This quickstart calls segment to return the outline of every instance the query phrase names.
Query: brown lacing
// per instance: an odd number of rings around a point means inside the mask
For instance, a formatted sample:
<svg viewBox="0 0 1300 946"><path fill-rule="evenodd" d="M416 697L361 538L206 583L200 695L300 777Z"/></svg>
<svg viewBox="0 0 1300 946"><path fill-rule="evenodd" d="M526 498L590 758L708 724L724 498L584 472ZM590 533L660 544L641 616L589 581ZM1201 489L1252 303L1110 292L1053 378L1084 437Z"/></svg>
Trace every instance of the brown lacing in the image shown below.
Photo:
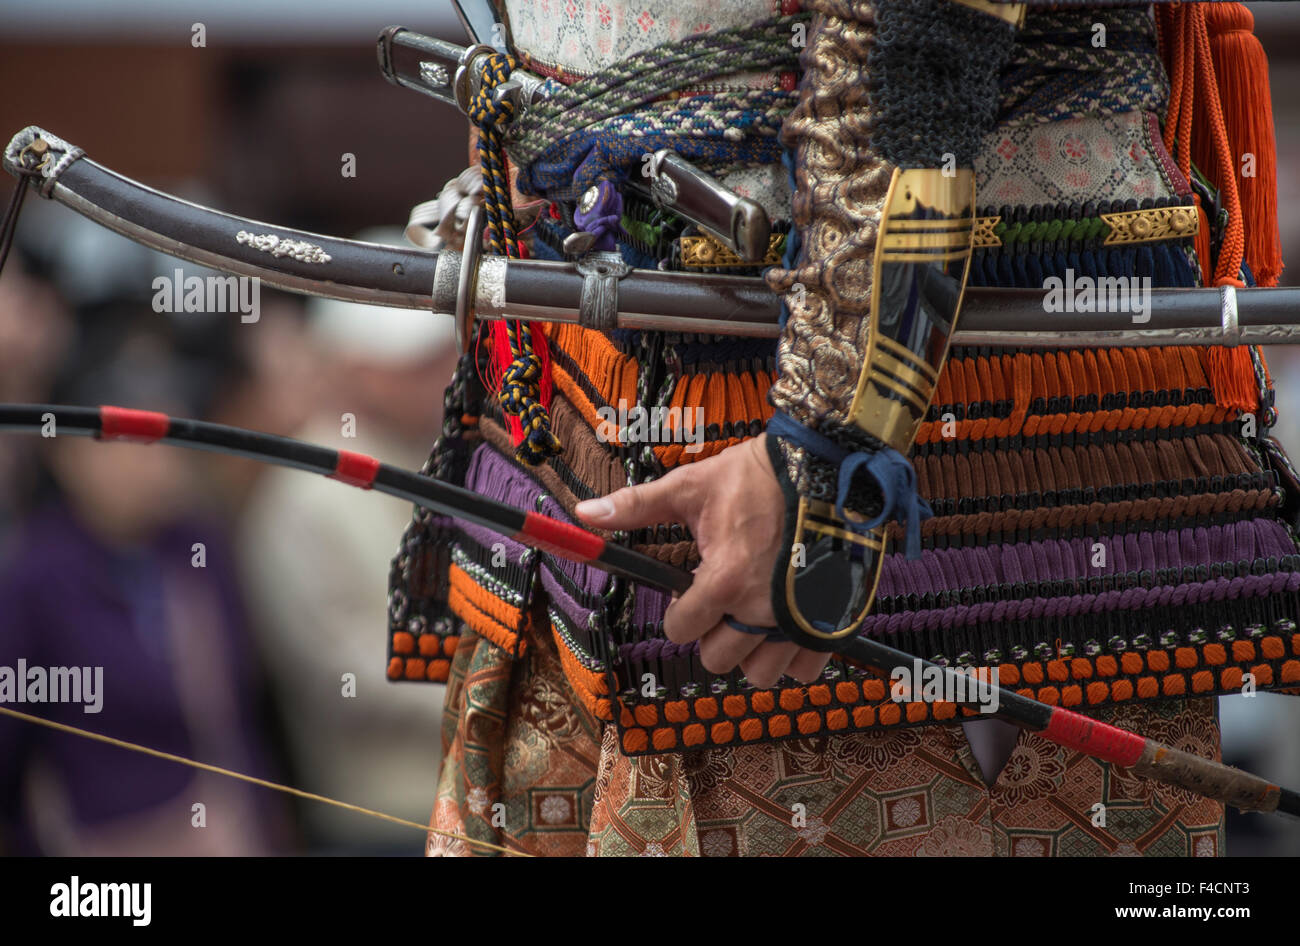
<svg viewBox="0 0 1300 946"><path fill-rule="evenodd" d="M700 561L697 545L694 541L680 541L671 543L655 544L639 544L632 546L635 550L651 556L661 561L670 563L679 567L694 568Z"/></svg>
<svg viewBox="0 0 1300 946"><path fill-rule="evenodd" d="M1029 494L1063 490L1153 484L1162 482L1178 484L1187 479L1235 476L1258 471L1239 442L1225 434L1201 434L1167 440L1117 442L1104 448L1095 444L1030 449L1018 451L987 451L947 456L919 455L911 459L918 473L918 490L925 500Z"/></svg>

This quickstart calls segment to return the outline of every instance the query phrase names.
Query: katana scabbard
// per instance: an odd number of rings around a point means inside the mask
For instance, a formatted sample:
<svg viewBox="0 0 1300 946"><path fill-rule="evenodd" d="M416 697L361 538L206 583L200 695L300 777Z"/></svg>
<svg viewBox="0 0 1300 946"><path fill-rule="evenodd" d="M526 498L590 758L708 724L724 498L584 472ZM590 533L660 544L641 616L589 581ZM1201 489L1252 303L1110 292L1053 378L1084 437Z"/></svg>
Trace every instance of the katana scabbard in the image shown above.
<svg viewBox="0 0 1300 946"><path fill-rule="evenodd" d="M45 168L32 184L41 194L138 243L179 258L239 276L256 277L268 285L285 290L344 300L403 308L428 309L438 254L431 252L337 238L260 222L213 210L158 191L104 168L58 137L31 126L15 136L3 154L4 168L18 175L20 152L38 138L48 144Z"/></svg>
<svg viewBox="0 0 1300 946"><path fill-rule="evenodd" d="M541 320L599 326L583 297L609 299L617 328L774 338L779 335L779 300L759 278L626 268L603 275L582 272L578 263L511 259L485 255L469 239L466 254L367 243L303 231L206 208L151 188L97 164L64 140L33 126L15 136L4 151L3 166L41 194L136 242L172 256L235 275L260 278L266 285L288 291L361 303L455 315L464 285L469 296L458 306L466 318ZM1046 313L1042 289L969 288L951 344L1039 348L1086 346L1289 344L1300 342L1300 287L1268 289L1150 289L1147 322L1136 322L1130 312ZM34 177L20 170L19 154L39 138L48 148Z"/></svg>

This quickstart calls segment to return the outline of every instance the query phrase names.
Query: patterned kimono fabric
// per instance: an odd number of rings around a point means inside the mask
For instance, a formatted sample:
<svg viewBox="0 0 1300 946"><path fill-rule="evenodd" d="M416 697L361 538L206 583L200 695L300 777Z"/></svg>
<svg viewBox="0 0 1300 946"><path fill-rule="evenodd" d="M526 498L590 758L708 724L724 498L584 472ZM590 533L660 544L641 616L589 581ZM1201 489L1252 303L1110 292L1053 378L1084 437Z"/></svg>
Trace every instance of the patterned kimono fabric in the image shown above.
<svg viewBox="0 0 1300 946"><path fill-rule="evenodd" d="M667 596L519 546L485 531L426 518L428 555L399 555L398 571L447 572L395 597L392 676L448 680L443 759L431 826L541 855L1221 855L1224 806L1020 732L1005 767L987 785L961 725L936 705L893 703L882 679L834 659L819 685L754 689L739 672L711 678L692 648L668 644L660 627ZM915 654L999 667L1000 682L1211 759L1221 755L1214 694L1240 687L1244 670L1266 683L1299 676L1300 638L1282 615L1296 613L1295 540L1279 517L1280 496L1239 419L1271 397L1262 365L1247 349L1157 348L1050 349L954 348L911 459L935 516L924 524L922 559L888 556L868 630ZM1149 277L1153 286L1199 286L1192 188L1161 141L1169 90L1146 10L1030 13L1002 79L999 121L976 164L979 224L970 285L1041 287L1047 277ZM564 451L531 470L512 459L519 438L491 395L478 401L470 383L453 447L471 489L565 519L577 502L713 454L760 432L769 416L775 345L767 340L591 330L553 324L545 328L550 423ZM697 28L623 3L600 7L612 18L643 23L641 45L612 46L598 27L557 16L547 33L521 30L542 8L507 2L516 36L545 35L526 66L569 83L584 73L566 54L618 59ZM618 246L633 265L755 274L718 244L625 193ZM771 150L760 160L702 163L766 205L776 224L769 265L780 259L791 196ZM690 534L674 525L632 535L637 548L687 568L699 562ZM682 409L649 445L607 421L621 404ZM551 258L575 224L571 206L558 200L529 233L532 254ZM715 30L772 16L768 1L710 4ZM778 68L743 74L746 89L792 90L792 75ZM461 841L430 835L428 854L472 854ZM1096 21L1108 26L1104 49L1090 43ZM1110 561L1095 564L1100 537Z"/></svg>

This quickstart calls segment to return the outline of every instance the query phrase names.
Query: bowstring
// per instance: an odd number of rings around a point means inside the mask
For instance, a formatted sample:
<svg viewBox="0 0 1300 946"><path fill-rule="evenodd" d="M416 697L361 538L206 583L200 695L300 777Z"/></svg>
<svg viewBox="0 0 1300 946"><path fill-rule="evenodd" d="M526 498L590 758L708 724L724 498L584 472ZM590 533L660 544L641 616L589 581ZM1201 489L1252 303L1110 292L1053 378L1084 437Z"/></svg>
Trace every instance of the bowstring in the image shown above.
<svg viewBox="0 0 1300 946"><path fill-rule="evenodd" d="M235 771L65 724L0 706L0 714L30 723L191 767L305 799L330 805L392 823L417 829L427 836L431 834L462 841L469 845L513 856L530 857L534 855L470 837L454 832L437 829L406 819Z"/></svg>

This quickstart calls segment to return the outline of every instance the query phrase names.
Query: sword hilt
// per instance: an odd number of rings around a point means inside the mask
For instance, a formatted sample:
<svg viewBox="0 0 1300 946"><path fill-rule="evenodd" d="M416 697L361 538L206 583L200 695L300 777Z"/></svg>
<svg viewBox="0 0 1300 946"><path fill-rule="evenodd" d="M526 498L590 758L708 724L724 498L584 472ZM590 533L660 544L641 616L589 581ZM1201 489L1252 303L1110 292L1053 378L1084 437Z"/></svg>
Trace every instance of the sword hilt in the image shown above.
<svg viewBox="0 0 1300 946"><path fill-rule="evenodd" d="M465 114L481 88L481 72L479 65L483 57L499 54L501 50L485 43L464 47L398 26L391 26L381 32L376 43L380 71L393 84L422 93L457 108ZM509 80L493 91L497 102L508 99L519 109L525 108L542 94L543 78L521 69L514 69Z"/></svg>

